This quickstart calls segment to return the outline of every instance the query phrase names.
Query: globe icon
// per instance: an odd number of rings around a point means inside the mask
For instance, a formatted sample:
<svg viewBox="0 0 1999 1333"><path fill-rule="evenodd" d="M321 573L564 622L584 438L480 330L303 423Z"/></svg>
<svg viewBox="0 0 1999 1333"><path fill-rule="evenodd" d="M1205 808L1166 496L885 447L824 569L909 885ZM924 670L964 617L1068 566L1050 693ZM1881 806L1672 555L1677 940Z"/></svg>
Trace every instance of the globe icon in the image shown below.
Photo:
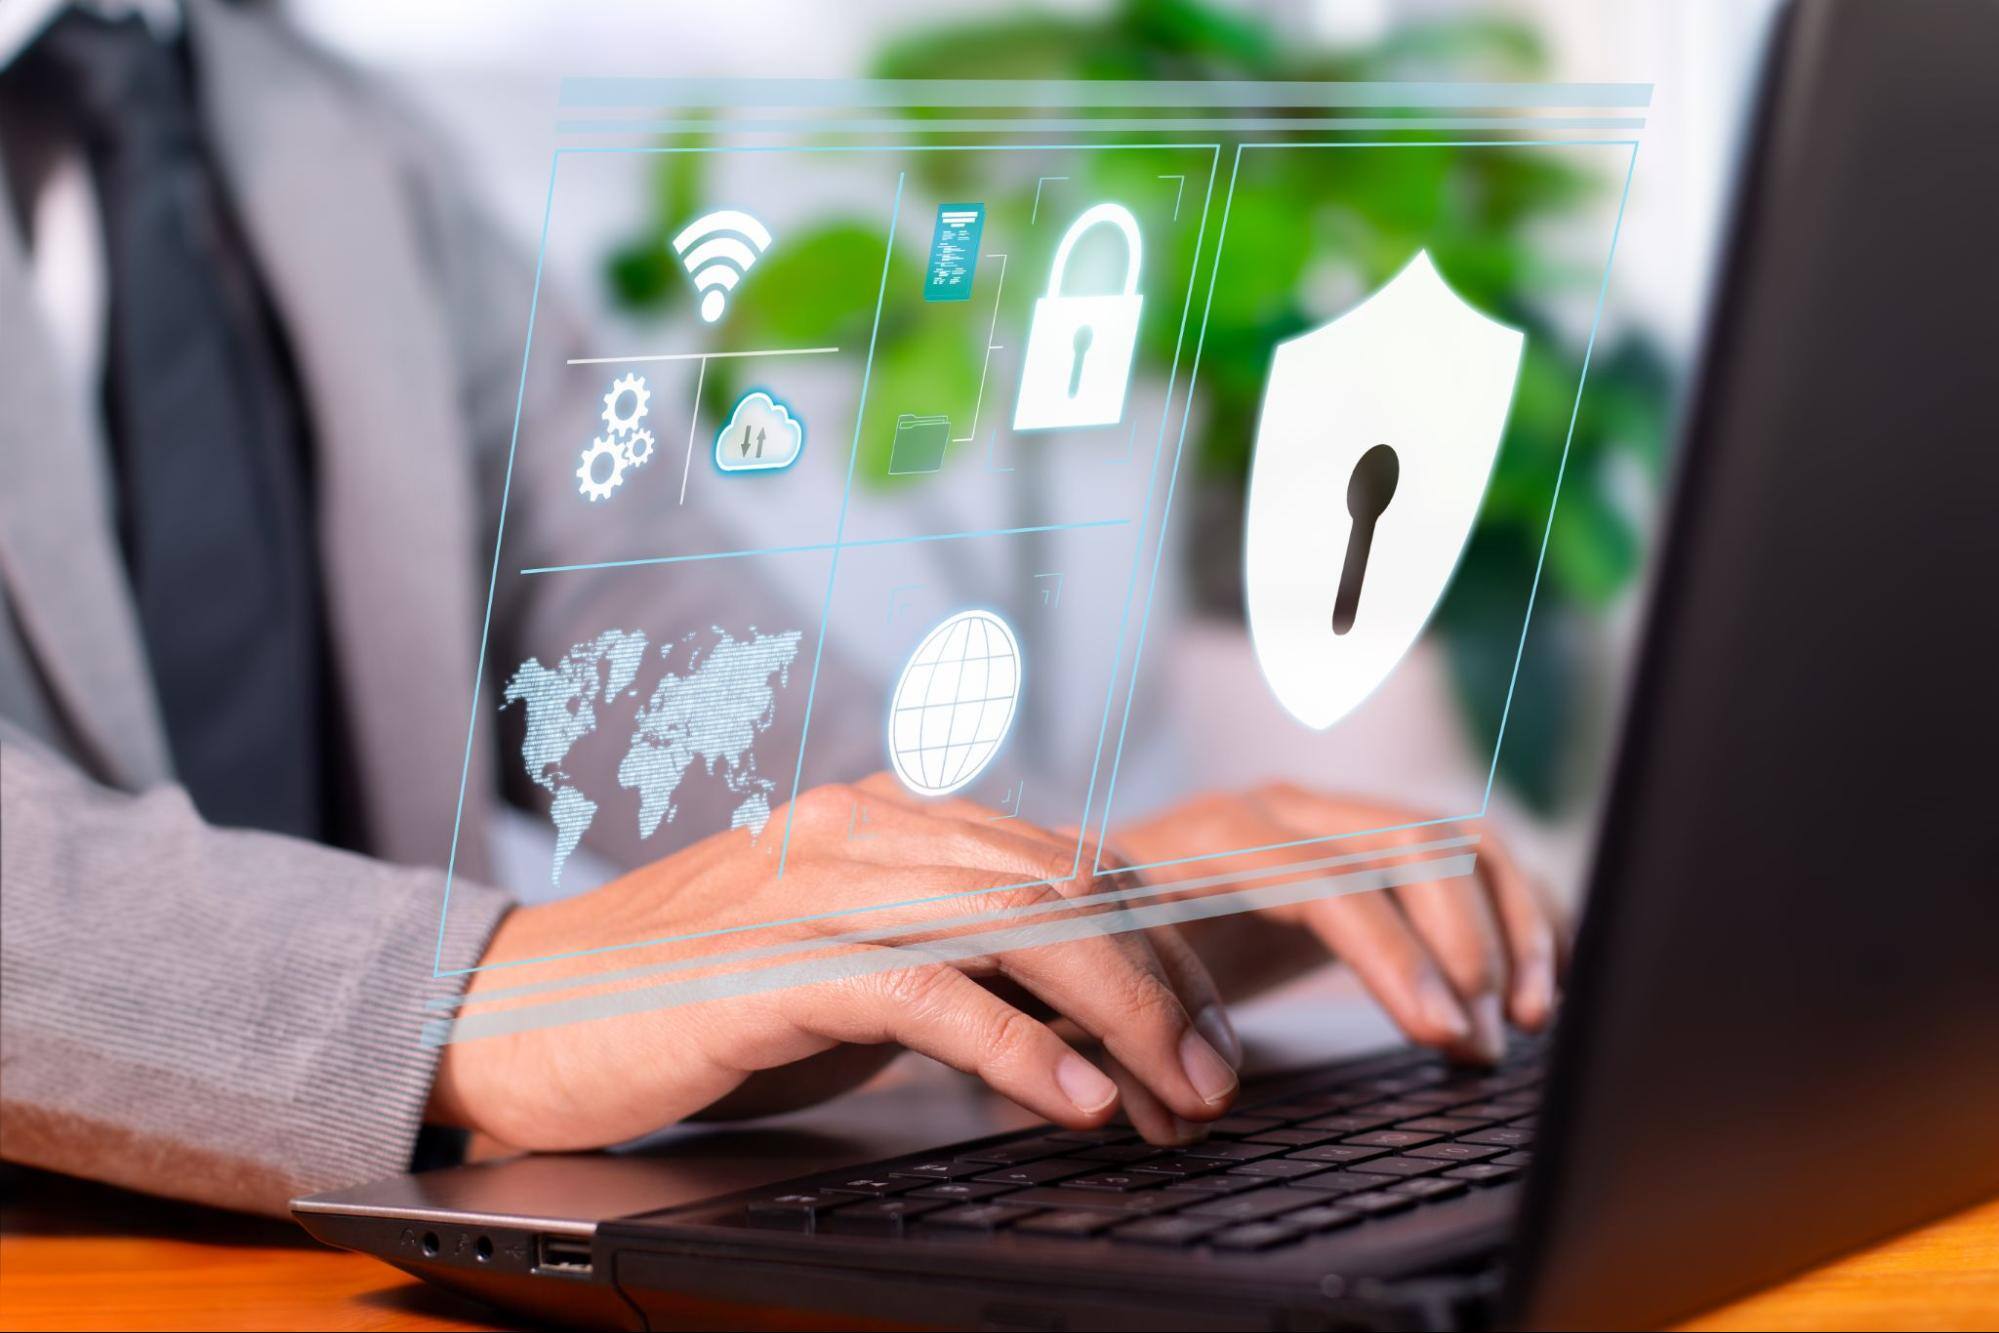
<svg viewBox="0 0 1999 1333"><path fill-rule="evenodd" d="M892 697L888 741L893 770L906 787L922 796L940 796L962 789L987 767L1007 735L1015 713L1021 678L1021 654L1013 631L999 616L987 610L966 610L950 616L928 632L905 664Z"/></svg>

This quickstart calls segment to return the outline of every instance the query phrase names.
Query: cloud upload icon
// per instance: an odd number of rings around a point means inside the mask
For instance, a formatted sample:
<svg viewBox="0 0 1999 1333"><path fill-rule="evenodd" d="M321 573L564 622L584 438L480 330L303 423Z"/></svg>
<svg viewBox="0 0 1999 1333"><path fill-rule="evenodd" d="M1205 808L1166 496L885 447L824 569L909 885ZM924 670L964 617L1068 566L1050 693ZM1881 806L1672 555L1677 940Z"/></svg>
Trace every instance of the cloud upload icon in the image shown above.
<svg viewBox="0 0 1999 1333"><path fill-rule="evenodd" d="M749 392L737 402L715 441L715 463L724 472L782 470L795 462L803 449L803 424L780 402L763 390Z"/></svg>

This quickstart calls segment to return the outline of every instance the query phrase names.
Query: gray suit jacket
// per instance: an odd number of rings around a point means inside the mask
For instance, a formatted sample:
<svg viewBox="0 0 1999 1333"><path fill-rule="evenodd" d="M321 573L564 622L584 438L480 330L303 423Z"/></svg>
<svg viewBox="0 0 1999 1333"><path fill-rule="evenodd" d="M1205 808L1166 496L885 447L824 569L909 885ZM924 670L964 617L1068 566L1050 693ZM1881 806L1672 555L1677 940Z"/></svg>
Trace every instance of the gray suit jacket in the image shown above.
<svg viewBox="0 0 1999 1333"><path fill-rule="evenodd" d="M312 50L257 7L187 0L188 33L221 166L292 344L312 423L330 634L372 858L204 824L177 787L118 553L99 425L59 390L49 335L31 297L23 239L0 220L0 1014L0 1154L15 1161L230 1206L276 1211L293 1195L403 1170L426 1102L436 1055L418 1042L424 1001L459 982L432 976L491 558L521 369L533 268L480 218L438 147L369 82ZM562 580L500 580L492 608L489 672L591 637L618 621L606 588L573 575ZM472 728L469 787L440 971L474 964L510 900L480 883L498 767L491 727ZM516 492L506 521L531 549L567 549L585 562L632 539L576 497ZM562 438L595 413L551 383L528 385L520 443ZM544 295L537 316L535 365L559 371L580 330ZM706 581L673 601L674 621L689 628L729 622L721 581ZM630 863L641 850L597 842L596 849Z"/></svg>

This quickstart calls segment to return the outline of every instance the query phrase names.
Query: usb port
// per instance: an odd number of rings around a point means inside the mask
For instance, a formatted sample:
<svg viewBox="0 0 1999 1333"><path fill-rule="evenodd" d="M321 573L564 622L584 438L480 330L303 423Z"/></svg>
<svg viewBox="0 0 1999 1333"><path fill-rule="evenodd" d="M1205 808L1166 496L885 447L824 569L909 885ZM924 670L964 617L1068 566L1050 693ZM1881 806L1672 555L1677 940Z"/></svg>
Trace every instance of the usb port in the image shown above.
<svg viewBox="0 0 1999 1333"><path fill-rule="evenodd" d="M593 1266L590 1240L584 1238L541 1235L537 1237L537 1270L584 1276L590 1275Z"/></svg>

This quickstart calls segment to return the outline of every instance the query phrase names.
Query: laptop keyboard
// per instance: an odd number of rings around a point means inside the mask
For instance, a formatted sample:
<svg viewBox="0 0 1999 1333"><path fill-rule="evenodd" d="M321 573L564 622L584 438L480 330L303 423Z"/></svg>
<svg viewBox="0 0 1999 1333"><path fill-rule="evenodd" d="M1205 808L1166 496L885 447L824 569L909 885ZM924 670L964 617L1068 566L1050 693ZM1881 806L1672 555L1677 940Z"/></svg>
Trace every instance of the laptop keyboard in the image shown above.
<svg viewBox="0 0 1999 1333"><path fill-rule="evenodd" d="M793 1181L751 1195L737 1223L800 1232L915 1237L1007 1232L1049 1238L1102 1238L1137 1246L1247 1252L1271 1250L1515 1180L1530 1161L1542 1071L1539 1043L1519 1044L1495 1070L1466 1070L1420 1055L1388 1071L1286 1079L1282 1093L1259 1098L1253 1090L1197 1145L1155 1148L1122 1124L1084 1131L1041 1130Z"/></svg>

